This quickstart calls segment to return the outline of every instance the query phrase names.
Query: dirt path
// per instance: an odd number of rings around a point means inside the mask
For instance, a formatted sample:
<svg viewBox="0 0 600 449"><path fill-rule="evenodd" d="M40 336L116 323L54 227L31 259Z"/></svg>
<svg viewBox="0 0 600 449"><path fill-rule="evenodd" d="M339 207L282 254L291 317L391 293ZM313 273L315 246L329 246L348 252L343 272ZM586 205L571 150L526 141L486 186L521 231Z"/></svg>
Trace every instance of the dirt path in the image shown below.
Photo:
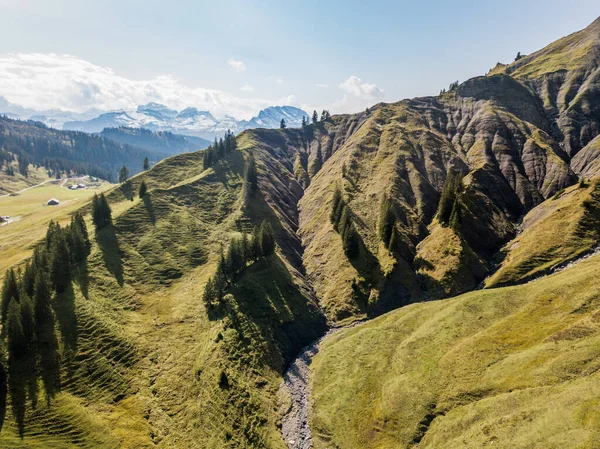
<svg viewBox="0 0 600 449"><path fill-rule="evenodd" d="M11 195L20 194L34 188L39 187L45 184L50 182L57 181L56 179L50 179L41 183L28 187L17 192L13 192L6 194L0 195L0 199L2 197L7 197Z"/></svg>
<svg viewBox="0 0 600 449"><path fill-rule="evenodd" d="M289 449L313 449L312 439L308 420L311 407L309 385L310 365L314 356L318 353L321 342L327 337L343 329L362 324L366 321L359 321L343 327L330 328L323 336L301 350L297 357L292 361L284 375L284 379L281 388L287 391L291 400L290 407L282 419L282 435Z"/></svg>

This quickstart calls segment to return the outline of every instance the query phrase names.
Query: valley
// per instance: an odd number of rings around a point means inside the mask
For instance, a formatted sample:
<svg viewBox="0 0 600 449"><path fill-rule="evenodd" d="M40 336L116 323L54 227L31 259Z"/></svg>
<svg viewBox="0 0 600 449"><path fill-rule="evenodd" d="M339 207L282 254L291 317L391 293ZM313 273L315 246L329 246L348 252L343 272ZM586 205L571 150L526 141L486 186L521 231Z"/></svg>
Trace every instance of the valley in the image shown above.
<svg viewBox="0 0 600 449"><path fill-rule="evenodd" d="M103 131L117 139L46 128L39 124L0 119L8 142L52 142L50 155L68 154L70 162L90 163L85 153L113 172L123 163L137 164L138 169L115 185L104 181L93 189L72 190L61 180L51 182L40 151L38 164L28 165L31 176L2 173L0 213L22 218L0 228L0 269L6 272L1 301L11 318L4 317L0 347L0 447L12 448L270 448L274 449L500 447L595 448L600 437L600 298L598 242L600 238L600 27L599 18L584 29L525 56L431 96L377 104L355 114L327 114L298 127L254 128L227 134L206 149L193 151L199 140L125 127ZM90 249L81 260L65 255L70 271L65 288L53 287L49 311L56 334L60 388L53 391L35 376L20 393L9 382L18 351L41 350L40 339L24 350L14 344L29 328L27 299L20 302L13 291L40 293L26 282L31 260L54 275L59 272L51 221L63 226L83 220ZM175 141L183 147L166 158L156 156ZM130 139L142 136L154 150L132 147ZM143 113L183 114L151 104ZM109 204L109 218L99 219L102 200ZM7 155L7 168L19 169L18 161ZM51 196L61 200L59 206L42 206ZM40 247L50 252L48 261L39 255ZM13 147L19 156L31 145ZM157 159L143 169L144 156ZM8 286L12 275L19 288Z"/></svg>

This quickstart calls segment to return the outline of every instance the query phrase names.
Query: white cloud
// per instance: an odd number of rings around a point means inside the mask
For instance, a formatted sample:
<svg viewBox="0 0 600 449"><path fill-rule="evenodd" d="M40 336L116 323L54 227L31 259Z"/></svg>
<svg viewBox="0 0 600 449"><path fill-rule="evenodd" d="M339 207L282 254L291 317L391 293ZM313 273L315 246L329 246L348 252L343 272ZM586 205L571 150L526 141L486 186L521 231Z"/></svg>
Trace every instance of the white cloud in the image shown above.
<svg viewBox="0 0 600 449"><path fill-rule="evenodd" d="M107 110L134 109L139 105L154 101L179 110L191 106L209 110L217 116L232 115L238 118L250 118L261 109L270 105L276 104L273 99L243 98L224 91L186 85L170 75L163 75L147 80L133 80L119 75L109 68L99 66L70 55L44 54L0 54L0 95L11 102L22 106L41 110L54 108L78 112L82 112L92 109Z"/></svg>
<svg viewBox="0 0 600 449"><path fill-rule="evenodd" d="M292 94L287 96L279 98L277 101L278 106L279 105L286 106L294 106L298 107L300 106L297 98L295 95Z"/></svg>
<svg viewBox="0 0 600 449"><path fill-rule="evenodd" d="M326 84L323 84L320 83L316 84L316 87L322 88L326 88L330 87Z"/></svg>
<svg viewBox="0 0 600 449"><path fill-rule="evenodd" d="M342 98L328 105L328 109L333 113L352 113L361 111L379 101L384 97L384 91L374 84L370 84L355 76L351 76L345 81L337 86L345 92Z"/></svg>
<svg viewBox="0 0 600 449"><path fill-rule="evenodd" d="M370 84L355 76L350 76L347 80L340 84L339 87L346 92L355 97L367 99L373 99L382 98L385 92L374 84Z"/></svg>
<svg viewBox="0 0 600 449"><path fill-rule="evenodd" d="M254 89L251 85L247 84L244 84L240 89L245 92L253 92L254 90Z"/></svg>
<svg viewBox="0 0 600 449"><path fill-rule="evenodd" d="M246 69L246 65L241 61L237 61L233 59L229 59L227 62L231 70L238 72L244 72Z"/></svg>

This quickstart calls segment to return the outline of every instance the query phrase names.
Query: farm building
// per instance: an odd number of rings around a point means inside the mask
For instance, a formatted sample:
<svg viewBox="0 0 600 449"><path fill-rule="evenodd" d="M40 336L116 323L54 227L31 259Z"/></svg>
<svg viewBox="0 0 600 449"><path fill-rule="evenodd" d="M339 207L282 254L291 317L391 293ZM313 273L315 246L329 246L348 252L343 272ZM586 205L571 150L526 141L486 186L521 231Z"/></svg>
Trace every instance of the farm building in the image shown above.
<svg viewBox="0 0 600 449"><path fill-rule="evenodd" d="M59 200L55 198L51 198L51 199L47 201L47 205L51 206L52 205L57 205L61 202Z"/></svg>

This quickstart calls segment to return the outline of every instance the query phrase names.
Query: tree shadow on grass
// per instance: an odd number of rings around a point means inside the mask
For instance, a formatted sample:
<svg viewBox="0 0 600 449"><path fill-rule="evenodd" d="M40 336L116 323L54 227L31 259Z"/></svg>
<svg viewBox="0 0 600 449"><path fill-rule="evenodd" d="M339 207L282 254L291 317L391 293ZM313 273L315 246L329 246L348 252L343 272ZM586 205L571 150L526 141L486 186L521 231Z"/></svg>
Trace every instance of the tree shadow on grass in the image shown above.
<svg viewBox="0 0 600 449"><path fill-rule="evenodd" d="M260 357L261 362L282 373L288 362L305 346L321 336L326 331L327 323L314 302L310 301L308 292L302 290L294 280L282 260L276 254L262 259L249 266L245 272L235 280L234 285L226 292L229 293L220 305L214 308L210 314L210 319L221 319L227 317L232 327L236 329L240 337L240 347L253 348L254 357Z"/></svg>
<svg viewBox="0 0 600 449"><path fill-rule="evenodd" d="M123 264L121 256L121 250L118 242L118 238L116 233L116 229L114 225L108 225L96 232L96 240L101 251L106 268L115 278L120 286L123 286L124 282L124 275Z"/></svg>
<svg viewBox="0 0 600 449"><path fill-rule="evenodd" d="M156 223L156 218L153 204L151 199L150 194L146 194L143 198L143 200L144 206L147 212L148 217L150 221L153 225Z"/></svg>
<svg viewBox="0 0 600 449"><path fill-rule="evenodd" d="M75 294L71 283L63 293L56 296L54 303L54 308L63 343L67 357L73 356L77 351L78 328L77 317L75 309Z"/></svg>
<svg viewBox="0 0 600 449"><path fill-rule="evenodd" d="M77 282L84 297L88 300L89 290L89 271L88 267L87 258L77 265L75 273L75 279Z"/></svg>

